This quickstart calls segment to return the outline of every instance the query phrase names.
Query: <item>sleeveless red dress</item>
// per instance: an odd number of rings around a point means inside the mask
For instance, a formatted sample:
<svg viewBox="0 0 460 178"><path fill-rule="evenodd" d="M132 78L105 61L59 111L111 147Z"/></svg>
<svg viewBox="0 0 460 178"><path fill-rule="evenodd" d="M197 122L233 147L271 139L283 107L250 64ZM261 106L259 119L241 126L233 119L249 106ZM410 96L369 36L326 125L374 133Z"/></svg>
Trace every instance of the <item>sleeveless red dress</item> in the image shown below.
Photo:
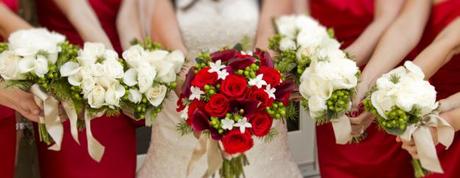
<svg viewBox="0 0 460 178"><path fill-rule="evenodd" d="M446 0L435 5L432 10L430 19L426 28L422 40L417 49L418 53L419 52L428 46L443 29L451 22L457 18L460 18L460 0ZM432 84L435 86L438 93L438 99L442 99L447 97L460 91L460 55L456 55L446 64L430 79ZM445 174L433 174L426 177L432 178L449 178L460 177L460 132L457 132L453 143L448 150L444 150L441 146L438 146L438 155Z"/></svg>
<svg viewBox="0 0 460 178"><path fill-rule="evenodd" d="M64 137L61 151L57 152L48 150L44 143L37 143L39 153L39 157L41 177L46 178L102 178L106 177L121 178L135 178L136 159L135 126L127 116L121 115L116 117L105 117L97 118L92 120L92 129L94 137L100 141L105 147L105 153L100 163L98 163L91 159L87 150L86 132L80 132L79 137L81 145L79 145L72 139L68 121L64 123ZM82 45L83 41L76 30L57 7L52 0L37 0L37 11L40 24L49 29L64 34L71 43ZM115 24L117 13L122 0L89 0L90 4L96 13L101 24L116 50L121 53L121 49Z"/></svg>
<svg viewBox="0 0 460 178"><path fill-rule="evenodd" d="M407 152L401 149L401 145L395 141L395 137L382 131L374 123L367 129L368 137L360 143L356 144L339 145L335 143L332 127L330 124L316 126L318 155L321 177L326 178L365 178L369 177L376 178L384 178L395 177L408 178L413 177L413 170L410 162L411 158ZM310 0L310 10L312 16L320 21L321 24L334 29L335 34L338 40L343 43L344 48L351 44L365 29L373 20L374 0Z"/></svg>
<svg viewBox="0 0 460 178"><path fill-rule="evenodd" d="M16 145L16 119L14 110L3 106L0 106L0 148L0 178L14 178L15 167ZM17 12L18 8L16 0L1 0L0 3L2 3L12 10L12 11ZM0 37L0 41L4 41L1 39Z"/></svg>

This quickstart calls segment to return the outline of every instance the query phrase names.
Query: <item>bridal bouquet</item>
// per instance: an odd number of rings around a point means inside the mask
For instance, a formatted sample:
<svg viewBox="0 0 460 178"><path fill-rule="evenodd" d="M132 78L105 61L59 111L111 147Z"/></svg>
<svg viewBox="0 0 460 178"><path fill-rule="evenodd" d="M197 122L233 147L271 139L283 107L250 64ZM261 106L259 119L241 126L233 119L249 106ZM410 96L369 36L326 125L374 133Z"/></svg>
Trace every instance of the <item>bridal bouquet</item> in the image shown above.
<svg viewBox="0 0 460 178"><path fill-rule="evenodd" d="M313 61L322 60L330 58L343 58L345 54L340 48L340 44L333 37L333 32L320 25L317 21L305 15L293 15L289 16L283 16L276 19L274 24L277 34L270 39L269 48L277 53L276 60L276 67L283 73L294 75L298 81L303 72Z"/></svg>
<svg viewBox="0 0 460 178"><path fill-rule="evenodd" d="M244 175L243 166L249 164L244 153L253 147L253 137L268 137L274 133L271 129L273 120L283 118L286 114L286 107L290 94L294 87L292 82L282 81L280 72L273 68L273 64L267 52L258 50L254 52L244 52L234 49L224 49L211 54L203 53L196 58L197 64L191 68L186 78L182 93L178 102L178 111L182 112L182 116L185 120L185 126L189 127L196 133L201 134L199 139L200 145L194 152L188 170L189 174L191 166L207 151L209 167L204 177L209 177L219 170L221 177L228 178L240 177Z"/></svg>
<svg viewBox="0 0 460 178"><path fill-rule="evenodd" d="M63 129L59 112L59 102L66 94L67 87L60 77L59 69L64 61L77 55L78 49L74 46L69 44L63 35L49 31L45 29L30 29L26 30L20 30L12 33L8 40L8 43L4 43L0 44L0 74L2 79L6 81L8 86L14 86L30 92L34 94L37 105L42 106L43 110L44 116L39 118L39 136L40 140L48 144L55 143L49 148L53 150L60 150L62 139Z"/></svg>
<svg viewBox="0 0 460 178"><path fill-rule="evenodd" d="M91 157L97 161L100 160L104 152L104 147L92 136L90 123L92 119L104 115L114 115L119 113L120 105L122 98L126 95L126 90L122 83L124 75L123 63L119 60L118 55L115 51L105 48L104 44L96 43L85 43L83 49L79 51L78 57L70 58L60 68L60 74L64 80L67 80L70 87L69 94L71 101L71 105L67 108L73 109L72 116L68 114L72 125L77 122L77 115L78 111L83 111L83 116L85 124L88 141L88 150ZM78 134L74 135L74 131L76 132L76 127L71 126L74 139L78 142Z"/></svg>
<svg viewBox="0 0 460 178"><path fill-rule="evenodd" d="M442 173L443 171L436 154L435 144L433 142L431 134L431 127L436 128L439 142L448 147L453 142L454 130L444 119L440 118L436 110L438 107L436 100L436 93L435 89L428 81L424 80L425 76L421 69L411 62L406 61L404 65L393 70L378 79L375 86L364 101L365 108L376 116L378 123L387 133L398 136L403 140L409 141L413 139L420 159L418 160L413 160L413 164L416 177L423 177L425 173L424 169L434 172Z"/></svg>
<svg viewBox="0 0 460 178"><path fill-rule="evenodd" d="M185 59L183 53L179 51L174 51L170 52L162 49L159 45L155 44L150 41L147 41L142 44L138 44L131 47L123 53L123 57L125 60L127 69L122 82L126 85L127 94L123 98L123 109L133 114L135 119L146 119L146 125L151 125L152 121L161 110L161 106L165 98L170 91L175 89L176 85L176 74L180 71Z"/></svg>

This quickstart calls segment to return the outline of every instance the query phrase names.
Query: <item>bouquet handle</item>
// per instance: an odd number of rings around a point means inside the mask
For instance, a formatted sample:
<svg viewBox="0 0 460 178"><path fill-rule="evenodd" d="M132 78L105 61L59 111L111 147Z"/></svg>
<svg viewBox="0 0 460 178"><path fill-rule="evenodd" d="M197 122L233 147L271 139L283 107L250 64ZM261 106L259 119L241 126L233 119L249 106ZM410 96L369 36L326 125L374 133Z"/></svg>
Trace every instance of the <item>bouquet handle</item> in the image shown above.
<svg viewBox="0 0 460 178"><path fill-rule="evenodd" d="M351 124L349 119L346 115L342 115L342 116L338 118L331 121L335 137L336 143L339 144L346 144L352 139L351 135L352 127L351 129Z"/></svg>

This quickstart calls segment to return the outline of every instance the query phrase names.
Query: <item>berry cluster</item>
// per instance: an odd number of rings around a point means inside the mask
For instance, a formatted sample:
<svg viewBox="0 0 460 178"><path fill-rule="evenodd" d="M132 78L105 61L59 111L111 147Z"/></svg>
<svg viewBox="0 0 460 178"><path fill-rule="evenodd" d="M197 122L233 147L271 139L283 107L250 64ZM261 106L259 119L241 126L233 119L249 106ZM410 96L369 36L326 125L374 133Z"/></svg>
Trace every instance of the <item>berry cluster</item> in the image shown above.
<svg viewBox="0 0 460 178"><path fill-rule="evenodd" d="M349 108L351 97L351 91L343 89L341 90L336 90L332 93L331 97L327 100L326 105L327 103L327 110L334 113L340 113L344 112Z"/></svg>

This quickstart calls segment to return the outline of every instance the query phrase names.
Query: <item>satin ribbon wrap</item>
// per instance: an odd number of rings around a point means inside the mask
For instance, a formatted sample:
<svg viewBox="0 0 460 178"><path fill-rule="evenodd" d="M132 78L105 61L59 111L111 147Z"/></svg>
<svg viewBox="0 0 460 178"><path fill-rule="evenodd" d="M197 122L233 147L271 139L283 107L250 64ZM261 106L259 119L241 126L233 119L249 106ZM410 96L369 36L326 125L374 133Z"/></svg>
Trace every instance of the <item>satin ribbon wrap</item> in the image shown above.
<svg viewBox="0 0 460 178"><path fill-rule="evenodd" d="M352 139L351 132L352 130L350 120L346 115L343 115L339 117L339 118L331 120L332 125L335 137L336 143L339 144L347 144Z"/></svg>
<svg viewBox="0 0 460 178"><path fill-rule="evenodd" d="M50 146L48 149L55 151L60 151L63 138L63 127L62 122L59 116L59 101L52 96L48 95L47 93L43 92L38 84L35 84L31 86L30 92L34 95L34 99L35 103L43 109L44 115L39 117L40 124L44 124L47 132L54 141L54 145Z"/></svg>
<svg viewBox="0 0 460 178"><path fill-rule="evenodd" d="M413 124L407 127L406 131L400 136L402 140L407 142L414 140L419 159L423 168L429 171L439 173L443 173L443 170L440 164L437 154L434 142L433 143L430 126L436 128L439 143L443 144L447 149L453 141L455 132L451 125L437 114L430 114L423 118L422 123L418 124Z"/></svg>
<svg viewBox="0 0 460 178"><path fill-rule="evenodd" d="M187 169L187 177L189 177L193 168L194 168L196 163L207 153L207 159L208 167L202 178L206 178L210 177L217 172L218 172L221 167L223 163L223 159L220 148L218 142L214 140L207 135L203 134L201 134L198 145L197 145L193 151L192 156L188 164Z"/></svg>
<svg viewBox="0 0 460 178"><path fill-rule="evenodd" d="M72 138L79 144L80 144L78 136L78 115L73 104L71 104L67 102L61 102L61 104L70 122L70 126Z"/></svg>
<svg viewBox="0 0 460 178"><path fill-rule="evenodd" d="M100 162L105 151L105 147L95 138L94 137L91 130L91 120L94 118L100 117L104 115L105 112L100 112L94 115L91 114L86 110L84 114L85 125L86 127L87 145L89 154L92 159L98 162Z"/></svg>

